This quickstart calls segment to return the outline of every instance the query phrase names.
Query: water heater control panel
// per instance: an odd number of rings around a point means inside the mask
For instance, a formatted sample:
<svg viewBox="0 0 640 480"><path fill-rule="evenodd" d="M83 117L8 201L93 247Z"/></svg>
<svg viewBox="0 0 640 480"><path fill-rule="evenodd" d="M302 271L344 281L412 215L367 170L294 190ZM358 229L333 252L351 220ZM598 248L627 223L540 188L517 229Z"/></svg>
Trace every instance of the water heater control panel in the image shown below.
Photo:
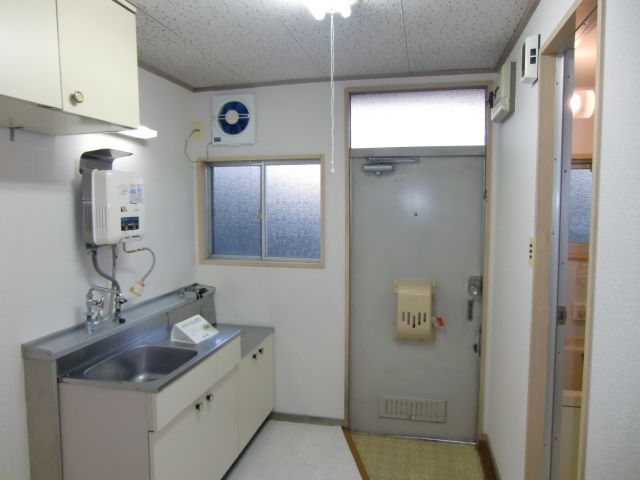
<svg viewBox="0 0 640 480"><path fill-rule="evenodd" d="M144 196L144 181L138 174L111 170L91 170L83 175L82 196L83 222L84 241L88 244L95 245L103 245L114 244L141 239L144 234L145 219Z"/></svg>

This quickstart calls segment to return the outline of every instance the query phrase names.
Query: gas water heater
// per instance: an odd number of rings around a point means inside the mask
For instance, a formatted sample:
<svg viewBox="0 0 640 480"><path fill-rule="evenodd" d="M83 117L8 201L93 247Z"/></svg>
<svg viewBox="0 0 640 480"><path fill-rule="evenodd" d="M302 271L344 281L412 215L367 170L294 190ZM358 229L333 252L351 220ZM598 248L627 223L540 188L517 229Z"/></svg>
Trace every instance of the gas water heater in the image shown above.
<svg viewBox="0 0 640 480"><path fill-rule="evenodd" d="M145 218L144 197L144 182L140 175L135 173L111 170L111 163L114 159L132 154L110 149L104 149L91 152L86 152L81 160L82 184L82 199L83 233L85 243L89 245L106 245L142 239L144 233Z"/></svg>

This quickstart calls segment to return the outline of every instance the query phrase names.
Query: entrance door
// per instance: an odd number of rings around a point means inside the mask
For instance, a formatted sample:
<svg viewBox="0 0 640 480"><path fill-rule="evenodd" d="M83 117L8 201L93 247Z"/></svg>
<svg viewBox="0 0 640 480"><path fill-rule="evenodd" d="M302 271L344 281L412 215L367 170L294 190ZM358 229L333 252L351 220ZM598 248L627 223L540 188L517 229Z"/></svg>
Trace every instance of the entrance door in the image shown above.
<svg viewBox="0 0 640 480"><path fill-rule="evenodd" d="M479 359L477 352L481 319L481 300L470 297L467 286L468 276L482 274L485 147L477 147L477 155L426 156L428 149L421 153L418 163L397 163L395 171L378 175L362 170L365 159L351 159L350 326L350 427L356 431L468 441L475 441L478 405ZM394 280L425 280L437 283L431 312L445 319L445 329L437 328L434 341L394 341L394 326L396 303L393 287ZM444 422L389 418L380 397L397 397L402 402L433 400L446 402L446 417Z"/></svg>

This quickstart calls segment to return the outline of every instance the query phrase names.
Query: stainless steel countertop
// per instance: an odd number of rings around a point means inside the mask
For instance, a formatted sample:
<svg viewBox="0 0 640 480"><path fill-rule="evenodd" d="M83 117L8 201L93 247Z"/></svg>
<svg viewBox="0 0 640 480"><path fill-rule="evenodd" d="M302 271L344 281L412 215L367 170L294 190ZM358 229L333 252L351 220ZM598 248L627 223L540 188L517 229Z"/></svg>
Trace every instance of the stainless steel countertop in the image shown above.
<svg viewBox="0 0 640 480"><path fill-rule="evenodd" d="M270 327L239 325L225 325L224 326L236 328L240 329L241 341L241 357L243 358L247 355L261 342L270 334L274 332L274 328Z"/></svg>
<svg viewBox="0 0 640 480"><path fill-rule="evenodd" d="M88 362L66 373L59 377L59 382L85 385L106 388L112 388L154 393L158 392L177 379L241 334L241 329L233 326L221 325L216 326L218 332L215 336L196 345L174 342L170 340L172 326L166 325L157 328L147 335L128 345L118 352L109 355L103 358L93 358ZM94 380L83 377L83 373L90 367L107 359L125 350L140 345L169 346L193 350L197 352L194 357L173 371L159 379L147 382L119 381L111 381Z"/></svg>

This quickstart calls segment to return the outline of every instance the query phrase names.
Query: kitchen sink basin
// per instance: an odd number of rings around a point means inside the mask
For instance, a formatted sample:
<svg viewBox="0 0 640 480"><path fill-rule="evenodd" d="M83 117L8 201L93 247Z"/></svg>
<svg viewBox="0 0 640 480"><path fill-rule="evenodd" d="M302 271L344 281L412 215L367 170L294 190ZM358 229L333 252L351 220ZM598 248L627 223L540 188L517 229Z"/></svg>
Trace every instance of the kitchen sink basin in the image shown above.
<svg viewBox="0 0 640 480"><path fill-rule="evenodd" d="M136 382L147 382L159 379L172 372L197 355L196 351L183 348L163 346L141 345L126 350L96 364L85 370L82 376L87 379L94 380Z"/></svg>

